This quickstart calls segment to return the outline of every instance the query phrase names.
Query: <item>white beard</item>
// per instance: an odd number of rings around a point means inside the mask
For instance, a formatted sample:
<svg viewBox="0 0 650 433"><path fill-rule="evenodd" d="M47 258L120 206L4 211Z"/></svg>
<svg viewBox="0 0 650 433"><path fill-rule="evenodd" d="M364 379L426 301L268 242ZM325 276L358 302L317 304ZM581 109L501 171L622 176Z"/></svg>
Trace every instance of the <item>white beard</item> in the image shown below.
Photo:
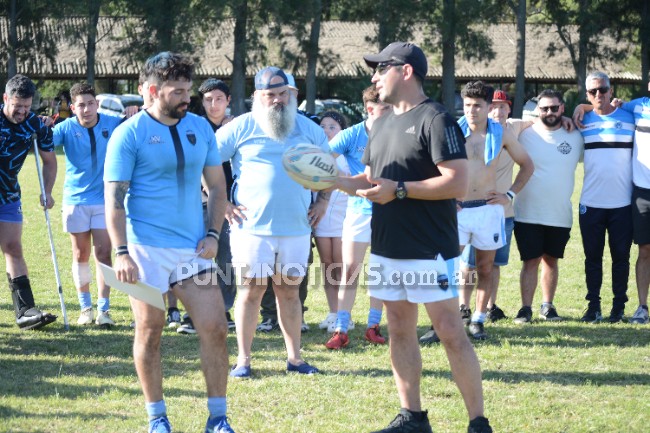
<svg viewBox="0 0 650 433"><path fill-rule="evenodd" d="M263 131L272 139L278 141L283 141L293 130L295 126L295 121L297 113L297 99L292 95L287 106L282 106L278 105L269 107L264 107L258 98L253 98L252 114L255 120Z"/></svg>

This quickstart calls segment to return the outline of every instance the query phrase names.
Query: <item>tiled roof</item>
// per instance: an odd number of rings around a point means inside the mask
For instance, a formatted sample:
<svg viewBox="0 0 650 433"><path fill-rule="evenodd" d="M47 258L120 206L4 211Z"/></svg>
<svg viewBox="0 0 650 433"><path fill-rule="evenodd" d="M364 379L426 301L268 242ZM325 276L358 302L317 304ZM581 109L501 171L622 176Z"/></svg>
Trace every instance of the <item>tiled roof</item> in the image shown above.
<svg viewBox="0 0 650 433"><path fill-rule="evenodd" d="M320 50L333 54L334 62L327 68L319 65L318 76L333 78L350 78L367 76L370 72L362 60L363 54L377 51L377 47L367 41L376 33L376 25L371 22L351 22L327 21L322 23ZM58 20L48 19L39 24L45 27L49 37L57 41L59 49L53 64L38 56L17 66L19 72L33 77L52 78L84 78L86 70L83 41L66 39L62 29L66 27L83 27L86 21L79 17L64 18L65 24ZM567 50L562 50L551 58L545 50L551 42L561 45L559 38L552 27L528 24L527 28L526 47L526 80L557 81L575 81L575 75ZM516 31L514 24L495 24L484 29L492 42L496 57L488 62L468 61L456 56L456 79L478 78L513 81L515 76ZM126 22L132 18L101 17L98 26L98 41L96 55L96 78L132 78L138 75L140 64L133 56L117 54L119 49L127 46L125 34ZM224 20L218 27L210 29L203 45L192 54L201 60L197 66L197 75L201 77L210 76L229 77L232 71L234 20ZM640 71L625 70L622 65L611 62L599 63L593 67L608 73L614 79L629 81L641 81ZM428 54L430 62L428 77L438 79L442 76L439 54ZM277 56L278 44L266 39L268 62L284 66ZM5 43L8 38L7 20L3 16L0 20L0 37ZM295 50L298 43L288 30L282 41ZM253 76L263 65L254 63L247 66L247 76ZM616 46L615 42L610 38L603 38L603 46ZM422 31L416 31L413 39L416 43L423 40ZM305 75L304 69L298 69L294 74L300 78ZM623 46L632 55L631 46Z"/></svg>

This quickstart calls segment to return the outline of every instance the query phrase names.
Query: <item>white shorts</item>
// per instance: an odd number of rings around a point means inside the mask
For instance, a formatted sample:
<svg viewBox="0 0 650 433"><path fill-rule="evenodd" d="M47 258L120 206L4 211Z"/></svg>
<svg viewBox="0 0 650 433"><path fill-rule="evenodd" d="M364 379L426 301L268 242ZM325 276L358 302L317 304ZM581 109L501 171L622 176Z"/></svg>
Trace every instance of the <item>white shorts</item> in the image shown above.
<svg viewBox="0 0 650 433"><path fill-rule="evenodd" d="M105 206L103 205L62 205L62 219L64 232L73 233L84 233L94 229L106 229L105 214Z"/></svg>
<svg viewBox="0 0 650 433"><path fill-rule="evenodd" d="M445 261L440 254L435 260L397 259L386 258L382 256L371 254L368 261L367 284L370 296L385 301L401 301L406 300L412 303L425 303L442 301L458 297L458 257Z"/></svg>
<svg viewBox="0 0 650 433"><path fill-rule="evenodd" d="M487 204L479 207L465 208L458 212L458 228L460 245L464 246L470 244L480 250L497 250L506 244L505 221L503 205L497 204Z"/></svg>
<svg viewBox="0 0 650 433"><path fill-rule="evenodd" d="M178 282L207 271L212 272L217 268L213 260L209 260L198 256L193 249L169 248L161 248L137 244L129 244L128 247L130 255L138 266L141 281L159 289L163 294L167 292L171 286Z"/></svg>
<svg viewBox="0 0 650 433"><path fill-rule="evenodd" d="M296 277L305 276L308 265L308 259L311 248L311 234L296 236L268 236L251 234L242 230L231 228L230 241L232 256L232 263L238 274L239 278L263 278L278 274Z"/></svg>
<svg viewBox="0 0 650 433"><path fill-rule="evenodd" d="M321 219L314 230L314 237L331 237L340 238L342 235L344 220L346 216L346 212L348 200L348 195L340 191L333 191L325 214Z"/></svg>
<svg viewBox="0 0 650 433"><path fill-rule="evenodd" d="M370 243L371 239L371 214L365 214L348 212L343 223L343 228L342 239L345 241Z"/></svg>

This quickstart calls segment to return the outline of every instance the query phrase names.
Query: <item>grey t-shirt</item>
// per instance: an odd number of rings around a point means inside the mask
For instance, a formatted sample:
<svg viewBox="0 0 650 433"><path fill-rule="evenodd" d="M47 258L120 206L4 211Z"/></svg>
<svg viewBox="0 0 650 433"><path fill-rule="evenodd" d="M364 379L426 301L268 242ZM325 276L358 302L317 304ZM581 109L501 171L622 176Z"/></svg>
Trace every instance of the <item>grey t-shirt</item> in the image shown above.
<svg viewBox="0 0 650 433"><path fill-rule="evenodd" d="M403 182L423 180L441 175L436 164L445 161L466 158L465 139L458 125L442 105L428 99L409 111L398 115L391 112L376 120L371 131L362 162L370 167L372 176ZM459 245L455 199L437 200L423 200L406 198L402 200L395 199L384 205L373 203L371 226L372 230L371 253L385 257L397 259L434 259L439 253L446 259L459 256Z"/></svg>

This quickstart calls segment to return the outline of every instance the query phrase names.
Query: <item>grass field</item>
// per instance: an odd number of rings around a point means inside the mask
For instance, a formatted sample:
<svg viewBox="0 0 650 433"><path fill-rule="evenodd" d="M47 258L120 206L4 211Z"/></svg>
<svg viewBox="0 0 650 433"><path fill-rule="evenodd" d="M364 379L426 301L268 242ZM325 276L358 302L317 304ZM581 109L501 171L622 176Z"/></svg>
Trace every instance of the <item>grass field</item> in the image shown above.
<svg viewBox="0 0 650 433"><path fill-rule="evenodd" d="M650 328L623 324L586 325L578 321L585 307L583 257L576 217L566 257L560 264L560 281L555 305L567 321L518 326L510 320L489 325L490 340L475 344L482 369L487 414L496 432L647 432L650 413ZM16 326L9 291L4 287L0 302L0 432L146 432L146 415L131 356L132 335L130 310L125 295L114 292L111 309L119 326L109 331L75 326L79 310L70 273L70 241L60 228L60 204L64 160L59 158L59 173L55 193L58 204L51 213L71 330L64 332L61 320L39 332L20 332ZM306 319L313 329L303 336L303 357L323 370L322 374L311 378L285 374L284 343L279 332L257 335L253 350L254 380L228 382L229 415L236 432L351 433L366 432L384 427L400 409L386 347L369 346L362 341L363 325L352 331L349 349L332 353L323 346L328 336L316 326L328 312L323 291L314 287L308 296ZM165 389L169 415L176 432L202 432L207 417L203 380L199 370L196 338L165 330L163 341ZM23 236L25 253L38 306L60 315L43 211L37 205L38 186L32 155L21 173L25 219ZM466 432L467 417L463 402L451 378L443 347L423 347L423 401L435 432ZM510 265L503 270L498 303L512 318L520 307L518 277L520 264L514 244ZM365 323L368 302L365 290L360 290L354 314L357 324ZM605 261L604 314L611 308L610 261ZM638 306L632 265L627 316ZM231 362L235 360L236 340L231 332L228 341ZM428 326L423 309L419 321L421 334ZM582 175L580 171L576 188L579 192ZM537 294L534 309L536 314L540 300ZM573 204L577 209L577 192Z"/></svg>

